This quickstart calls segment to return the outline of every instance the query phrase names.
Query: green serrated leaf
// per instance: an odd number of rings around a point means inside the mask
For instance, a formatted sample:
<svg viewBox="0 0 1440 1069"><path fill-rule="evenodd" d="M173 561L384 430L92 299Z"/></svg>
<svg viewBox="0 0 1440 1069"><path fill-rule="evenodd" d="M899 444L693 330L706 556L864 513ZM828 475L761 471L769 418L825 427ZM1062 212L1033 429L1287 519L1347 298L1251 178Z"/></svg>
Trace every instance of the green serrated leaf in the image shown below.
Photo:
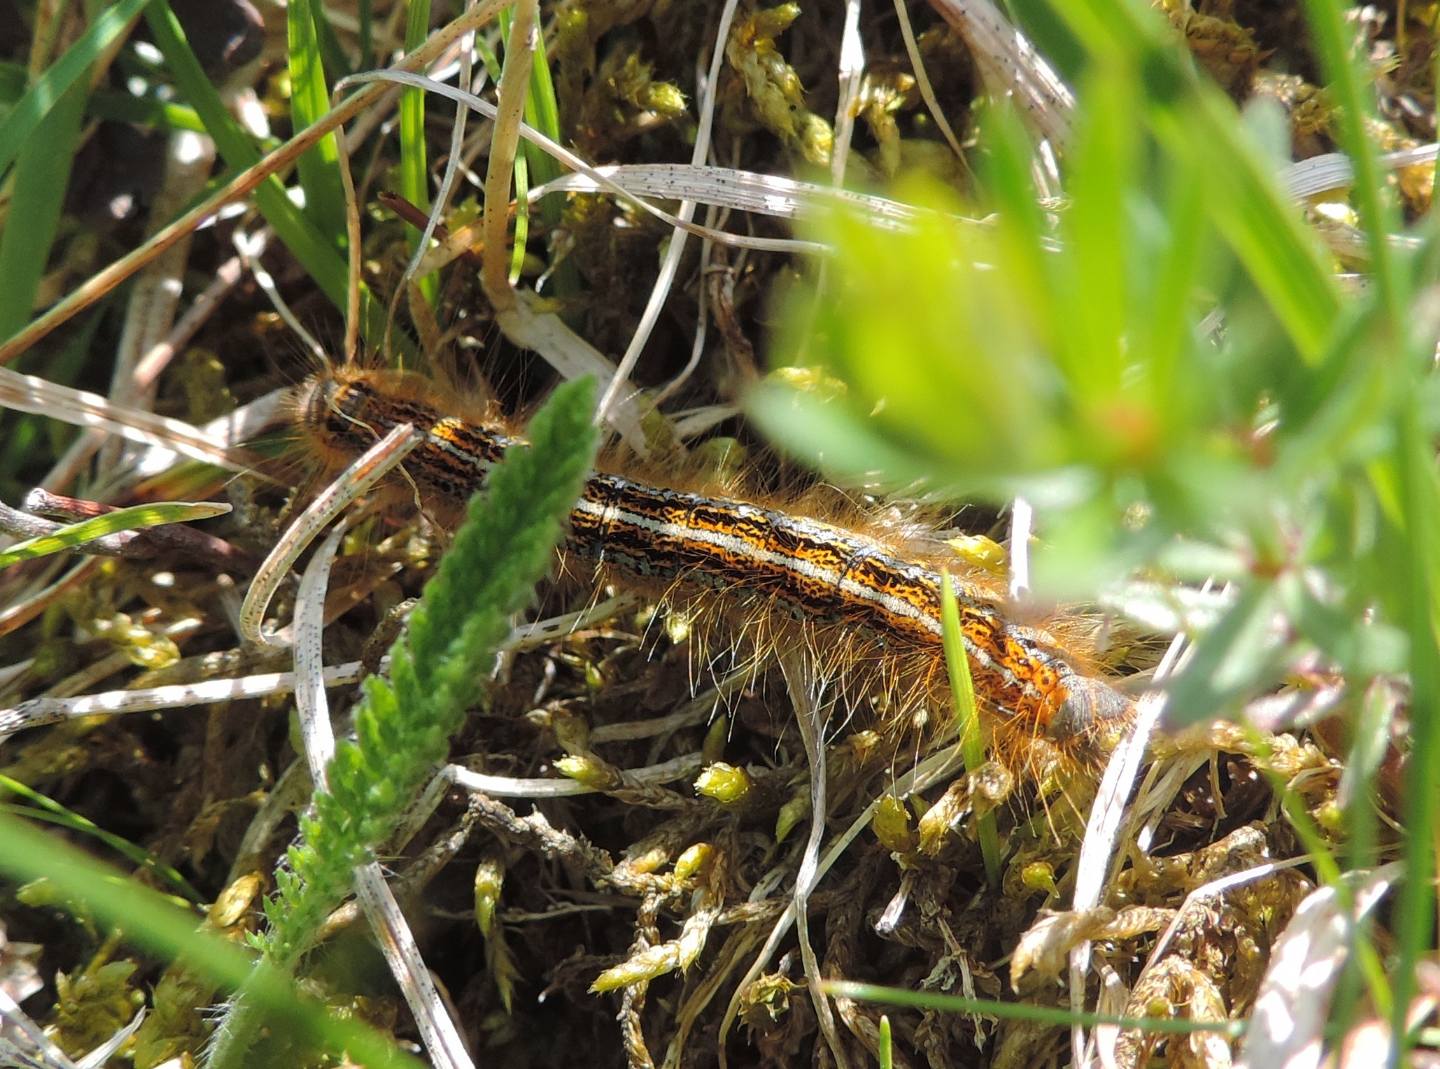
<svg viewBox="0 0 1440 1069"><path fill-rule="evenodd" d="M356 713L356 741L339 744L327 771L329 790L317 792L311 820L301 822L305 841L290 857L299 882L269 912L274 921L265 941L267 961L289 968L311 940L314 928L341 897L353 871L394 828L406 806L444 756L446 745L486 679L485 667L509 629L510 618L532 594L534 585L553 561L554 548L592 464L599 434L593 424L594 382L588 379L562 385L529 424L529 440L512 445L489 474L484 491L471 498L467 519L425 590L410 625L424 636L417 644L409 631L397 638L391 652L393 686L377 678L368 679ZM242 1064L259 1020L253 1007L242 997L233 1005L211 1063L219 1069Z"/></svg>

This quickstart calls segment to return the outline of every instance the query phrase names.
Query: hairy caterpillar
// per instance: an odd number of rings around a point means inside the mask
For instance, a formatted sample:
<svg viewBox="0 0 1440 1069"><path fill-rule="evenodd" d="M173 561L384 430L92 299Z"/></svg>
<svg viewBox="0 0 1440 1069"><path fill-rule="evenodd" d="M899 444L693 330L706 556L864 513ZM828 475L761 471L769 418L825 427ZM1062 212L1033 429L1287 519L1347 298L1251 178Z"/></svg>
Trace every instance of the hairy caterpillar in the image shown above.
<svg viewBox="0 0 1440 1069"><path fill-rule="evenodd" d="M956 560L939 545L903 544L753 501L652 485L604 469L591 476L572 514L562 551L571 571L579 561L640 586L662 586L667 594L700 599L731 620L734 631L775 641L798 635L846 687L874 690L863 669L886 665L881 686L904 708L918 699L939 698L947 686L940 623L941 567L956 571ZM1061 647L1050 633L1011 622L1000 598L974 576L962 574L955 585L964 640L979 705L1000 756L1012 764L1035 766L1029 744L1041 739L1052 756L1091 758L1129 719L1134 703ZM295 398L294 419L298 433L324 460L350 461L399 424L410 423L424 438L402 465L425 499L447 513L462 507L515 436L504 426L447 415L448 405L433 387L413 373L378 370L329 369L307 380Z"/></svg>

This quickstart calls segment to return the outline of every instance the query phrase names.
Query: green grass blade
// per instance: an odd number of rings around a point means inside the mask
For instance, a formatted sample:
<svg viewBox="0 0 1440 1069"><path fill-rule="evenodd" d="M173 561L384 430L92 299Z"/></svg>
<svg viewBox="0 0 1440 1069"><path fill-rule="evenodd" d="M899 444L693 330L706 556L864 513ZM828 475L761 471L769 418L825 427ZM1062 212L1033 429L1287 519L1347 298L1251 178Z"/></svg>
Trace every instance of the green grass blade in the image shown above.
<svg viewBox="0 0 1440 1069"><path fill-rule="evenodd" d="M120 0L100 12L85 32L29 88L19 102L0 121L0 178L19 153L35 136L43 119L61 100L72 86L84 82L93 63L103 55L151 0Z"/></svg>
<svg viewBox="0 0 1440 1069"><path fill-rule="evenodd" d="M511 263L508 277L512 285L518 280L523 265L527 244L531 209L527 196L530 185L529 153L523 150L530 149L529 142L521 142L522 151L516 154L513 175L516 193L516 211ZM498 84L502 73L500 61L496 54L483 43L477 40L477 49L491 79ZM501 38L508 38L510 18L507 10L501 14L499 21Z"/></svg>
<svg viewBox="0 0 1440 1069"><path fill-rule="evenodd" d="M230 941L197 931L200 915L175 906L164 897L87 856L69 844L30 827L26 822L0 813L0 871L13 883L44 878L52 883L63 898L83 902L89 912L101 922L122 929L128 940L167 960L177 960L198 975L232 991L248 980L252 996L276 1025L284 1024L308 1039L331 1050L345 1050L361 1064L418 1069L418 1064L373 1030L350 1020L331 1016L322 1005L298 991L289 978L263 965L256 969L249 954Z"/></svg>
<svg viewBox="0 0 1440 1069"><path fill-rule="evenodd" d="M1239 589L1235 602L1221 618L1198 638L1185 668L1168 685L1167 723L1175 730L1222 714L1236 703L1276 679L1279 661L1278 639L1271 634L1280 605L1281 593L1276 584L1255 582Z"/></svg>
<svg viewBox="0 0 1440 1069"><path fill-rule="evenodd" d="M1318 363L1326 347L1330 325L1341 308L1338 290L1324 261L1316 237L1304 228L1297 208L1287 202L1279 190L1274 175L1234 118L1228 102L1208 96L1185 114L1159 124L1159 128L1178 151L1180 141L1195 139L1209 144L1211 160L1208 207L1215 222L1283 324L1305 362Z"/></svg>
<svg viewBox="0 0 1440 1069"><path fill-rule="evenodd" d="M1353 889L1333 852L1333 846L1315 822L1304 800L1274 771L1266 769L1265 774L1291 826L1322 884L1333 888L1343 907L1353 914L1354 908ZM1357 969L1364 980L1376 1011L1383 1017L1392 1013L1394 1001L1393 989L1385 973L1385 964L1373 943L1367 938L1357 938L1352 943L1346 965ZM1263 750L1265 745L1262 741L1257 748Z"/></svg>
<svg viewBox="0 0 1440 1069"><path fill-rule="evenodd" d="M294 129L298 131L322 118L328 110L330 94L317 32L317 20L323 19L323 12L309 0L294 0L286 5L288 58L291 87L290 106ZM337 248L342 246L345 227L343 190L338 168L338 150L333 132L302 155L297 162L300 183L305 194L307 215Z"/></svg>
<svg viewBox="0 0 1440 1069"><path fill-rule="evenodd" d="M519 279L525 258L531 212L528 203L528 192L530 188L530 166L525 154L521 153L516 156L514 166L514 180L516 203L515 224L511 255L511 262L508 278L511 285L515 284Z"/></svg>
<svg viewBox="0 0 1440 1069"><path fill-rule="evenodd" d="M1150 314L1142 318L1143 335L1138 341L1137 350L1146 354L1151 404L1160 405L1181 394L1194 372L1192 322L1204 259L1209 251L1202 171L1186 161L1173 161L1163 203L1165 222L1162 237L1156 239L1153 268L1147 275L1153 284L1139 298L1150 308Z"/></svg>
<svg viewBox="0 0 1440 1069"><path fill-rule="evenodd" d="M374 39L373 0L360 0L358 7L358 32L360 53L357 69L362 70L370 68L374 65Z"/></svg>
<svg viewBox="0 0 1440 1069"><path fill-rule="evenodd" d="M563 169L549 154L527 141L522 141L515 165L516 215L510 277L512 284L518 279L524 262L530 222L531 207L527 194L532 185L539 186L559 176ZM560 130L559 106L543 40L532 61L530 83L527 88L524 109L525 122L558 143L565 141ZM576 281L573 264L567 259L560 263L552 280L555 294L563 296L573 293ZM560 223L563 203L560 198L548 198L540 204L540 216L548 228ZM507 10L501 14L499 21L502 40L508 40L512 14ZM491 70L498 83L499 71L497 63Z"/></svg>
<svg viewBox="0 0 1440 1069"><path fill-rule="evenodd" d="M527 89L524 110L524 121L557 142L564 142L560 129L559 108L543 42L532 60L530 83ZM563 173L560 164L541 149L527 141L521 141L521 151L530 167L530 175L536 185L542 185ZM551 225L558 220L562 202L558 198L545 201L542 211L553 210L555 219L545 216L547 223ZM512 16L507 10L500 15L499 23L501 39L508 40ZM498 82L499 75L497 70L493 75Z"/></svg>
<svg viewBox="0 0 1440 1069"><path fill-rule="evenodd" d="M190 48L180 24L163 0L157 0L147 12L147 24L173 78L188 103L195 109L228 165L237 171L258 163L260 154L248 135L230 116ZM255 202L277 235L336 307L345 309L348 278L345 260L323 233L290 201L280 180L272 176L255 189ZM385 336L385 312L362 282L361 291L361 331L373 343ZM402 334L392 334L392 344L410 351L413 347Z"/></svg>
<svg viewBox="0 0 1440 1069"><path fill-rule="evenodd" d="M953 1012L1060 1027L1078 1026L1089 1028L1106 1025L1167 1035L1187 1035L1199 1033L1218 1033L1233 1038L1243 1033L1243 1023L1238 1021L1210 1021L1170 1018L1126 1018L1112 1015L1073 1011L1051 1006L973 998L848 981L824 981L822 985L827 994L836 997L944 1012Z"/></svg>
<svg viewBox="0 0 1440 1069"><path fill-rule="evenodd" d="M108 535L155 526L208 519L230 512L230 505L205 502L196 503L169 502L126 507L62 527L54 532L17 543L0 552L0 569L20 562L80 547L86 543Z"/></svg>
<svg viewBox="0 0 1440 1069"><path fill-rule="evenodd" d="M1410 746L1404 780L1405 834L1402 844L1407 876L1400 889L1395 926L1394 1001L1390 1023L1397 1041L1390 1044L1390 1066L1405 1065L1412 1038L1408 1019L1417 985L1416 965L1432 954L1435 931L1435 838L1440 797L1435 788L1440 781L1440 623L1437 619L1436 597L1440 584L1436 560L1436 540L1440 538L1440 491L1434 465L1433 450L1412 393L1404 404L1397 462L1407 523L1394 532L1391 547L1400 566L1397 590L1404 602L1402 616L1410 642L1411 719Z"/></svg>
<svg viewBox="0 0 1440 1069"><path fill-rule="evenodd" d="M1140 147L1140 130L1127 106L1133 72L1113 63L1085 85L1089 104L1077 123L1068 186L1072 206L1063 218L1063 238L1072 254L1064 259L1073 274L1054 296L1071 328L1060 333L1056 354L1077 396L1094 405L1117 403L1128 364L1126 345L1131 256L1136 253L1125 200L1133 185Z"/></svg>
<svg viewBox="0 0 1440 1069"><path fill-rule="evenodd" d="M153 854L132 842L101 827L82 815L71 810L45 795L5 775L0 775L0 791L8 791L25 799L32 804L28 806L5 804L0 808L18 817L49 822L75 833L91 836L130 861L138 867L147 869L169 883L193 903L204 902L203 896L172 866L159 861Z"/></svg>
<svg viewBox="0 0 1440 1069"><path fill-rule="evenodd" d="M942 577L942 639L962 754L967 772L973 774L986 762L985 745L977 702L959 618L958 607L952 581L947 571ZM999 887L1003 873L998 835L994 812L976 813L977 832L988 881L992 887Z"/></svg>
<svg viewBox="0 0 1440 1069"><path fill-rule="evenodd" d="M87 114L96 118L126 122L166 131L207 132L196 110L187 106L162 101L147 97L136 97L129 94L111 91L98 91L91 94Z"/></svg>
<svg viewBox="0 0 1440 1069"><path fill-rule="evenodd" d="M28 81L28 74L25 65L10 61L0 61L0 101L7 109L14 106L25 94ZM0 118L9 112L0 113Z"/></svg>
<svg viewBox="0 0 1440 1069"><path fill-rule="evenodd" d="M1039 207L1030 171L1035 148L1014 108L1002 105L987 117L983 137L989 148L982 161L986 189L993 198L998 218L996 238L997 257L1019 303L1033 311L1033 332L1049 350L1059 346L1064 329L1057 302L1050 298L1062 286L1055 259L1045 251L1044 239L1049 228Z"/></svg>
<svg viewBox="0 0 1440 1069"><path fill-rule="evenodd" d="M564 143L560 126L559 107L548 59L542 42L532 63L530 88L527 97L525 114L527 123L558 143ZM562 166L547 153L526 141L524 145L536 184L542 184L562 174ZM558 199L554 201L554 209L558 216L561 203Z"/></svg>
<svg viewBox="0 0 1440 1069"><path fill-rule="evenodd" d="M71 84L35 128L34 134L20 147L13 172L12 196L0 238L0 337L9 337L27 323L57 230L72 165L76 153L88 88L83 79Z"/></svg>
<svg viewBox="0 0 1440 1069"><path fill-rule="evenodd" d="M1317 362L1326 344L1328 326L1340 307L1339 295L1315 237L1305 229L1297 209L1287 201L1276 182L1276 165L1261 153L1239 120L1233 105L1217 87L1198 78L1187 55L1176 46L1163 19L1155 12L1121 0L1077 0L1073 3L1052 3L1051 8L1091 53L1092 64L1100 68L1115 62L1117 55L1137 70L1148 91L1139 100L1148 123L1169 152L1179 159L1191 155L1196 145L1204 146L1208 214L1252 276L1307 362Z"/></svg>
<svg viewBox="0 0 1440 1069"><path fill-rule="evenodd" d="M425 123L425 93L420 89L408 88L401 91L399 111L400 160L398 169L400 193L421 211L428 214L431 206L429 191ZM428 33L431 7L430 0L407 0L406 49L411 50L424 42ZM433 306L438 296L438 278L433 273L418 277L416 283L427 302ZM424 233L416 233L410 238L412 251L417 248Z"/></svg>
<svg viewBox="0 0 1440 1069"><path fill-rule="evenodd" d="M326 68L331 74L331 83L352 74L358 69L347 54L328 16L323 3L315 7L315 24L321 56Z"/></svg>
<svg viewBox="0 0 1440 1069"><path fill-rule="evenodd" d="M1360 70L1353 24L1347 25L1347 19L1335 0L1304 0L1309 34L1328 77L1327 93L1335 102L1340 139L1354 170L1351 193L1359 212L1370 254L1369 274L1379 302L1387 311L1387 323L1399 329L1406 321L1405 275L1397 270L1389 235L1398 228L1399 218L1394 206L1383 197L1383 179L1377 162L1375 147L1366 130L1366 120L1373 116L1374 89L1365 84ZM1374 355L1383 358L1387 350L1382 346Z"/></svg>

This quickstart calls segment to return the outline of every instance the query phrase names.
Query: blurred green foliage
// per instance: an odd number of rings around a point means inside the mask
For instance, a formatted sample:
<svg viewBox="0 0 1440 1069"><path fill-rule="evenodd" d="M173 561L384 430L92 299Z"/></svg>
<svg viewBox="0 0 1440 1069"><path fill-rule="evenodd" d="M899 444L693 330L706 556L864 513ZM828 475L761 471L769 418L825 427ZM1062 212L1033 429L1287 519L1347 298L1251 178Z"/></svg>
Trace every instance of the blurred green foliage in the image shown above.
<svg viewBox="0 0 1440 1069"><path fill-rule="evenodd" d="M1272 213L1265 231L1287 236L1274 258L1303 262L1322 296L1307 303L1296 286L1286 301L1265 293L1260 277L1288 271L1282 263L1258 265L1212 224L1230 187L1210 180L1216 169L1275 170L1260 143L1242 133L1234 145L1244 160L1217 159L1214 143L1149 136L1137 118L1166 109L1126 65L1111 63L1083 84L1085 107L1064 165L1065 200L1052 211L1043 211L1029 173L1034 150L1015 117L1001 108L990 115L978 196L968 206L939 186L911 187L904 198L927 208L913 225L895 230L840 210L818 224L816 236L837 250L821 281L792 293L777 351L845 384L840 391L792 385L826 380L790 374L757 394L751 411L781 442L842 475L924 490L958 500L1027 498L1041 510L1044 544L1037 561L1038 586L1055 597L1083 597L1143 566L1177 581L1213 580L1235 584L1232 613L1200 641L1205 678L1178 682L1172 715L1184 720L1226 711L1227 702L1261 693L1306 648L1297 637L1360 676L1404 667L1398 617L1376 623L1364 610L1396 575L1376 558L1389 512L1399 505L1373 467L1395 449L1400 407L1418 405L1428 425L1435 395L1423 358L1372 360L1378 333L1402 347L1410 324L1385 325L1375 288L1342 297L1323 251L1273 184L1256 213Z"/></svg>
<svg viewBox="0 0 1440 1069"><path fill-rule="evenodd" d="M1434 457L1436 312L1424 293L1436 280L1434 224L1422 220L1405 246L1393 241L1400 217L1363 130L1372 95L1338 4L1321 0L1306 5L1313 46L1344 116L1339 132L1357 175L1350 195L1367 232L1368 278L1342 288L1332 263L1276 180L1288 160L1288 133L1261 110L1243 117L1197 72L1152 11L1118 0L1081 0L1044 7L1058 34L1081 50L1066 66L1079 73L1076 138L1061 151L1061 201L1044 201L1031 176L1038 155L1016 117L1002 106L985 117L979 178L967 204L940 188L911 189L906 197L930 211L898 232L839 210L817 223L815 236L836 249L832 262L787 298L778 359L810 370L776 377L754 400L753 414L779 441L837 473L960 499L1031 500L1041 517L1035 584L1049 597L1088 597L1139 569L1167 584L1228 583L1224 612L1195 638L1189 662L1165 684L1171 725L1238 714L1242 706L1317 664L1344 682L1352 712L1377 676L1407 680L1412 747L1408 756L1405 855L1411 874L1399 908L1400 957L1376 1004L1404 1008L1414 960L1431 948L1437 699L1437 483ZM1371 810L1363 800L1350 812L1352 843L1370 843Z"/></svg>

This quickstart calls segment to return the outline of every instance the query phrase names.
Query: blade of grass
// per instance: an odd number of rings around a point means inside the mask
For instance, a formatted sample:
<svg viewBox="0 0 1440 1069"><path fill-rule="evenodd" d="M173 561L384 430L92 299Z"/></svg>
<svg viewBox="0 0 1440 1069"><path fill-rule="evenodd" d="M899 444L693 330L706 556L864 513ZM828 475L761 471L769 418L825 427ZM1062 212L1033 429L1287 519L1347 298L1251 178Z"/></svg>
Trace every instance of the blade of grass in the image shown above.
<svg viewBox="0 0 1440 1069"><path fill-rule="evenodd" d="M1142 296L1152 312L1141 320L1146 332L1135 348L1147 355L1146 363L1152 400L1160 404L1185 387L1181 376L1192 372L1184 363L1192 351L1195 297L1207 244L1207 225L1204 207L1203 175L1197 155L1194 165L1178 160L1168 173L1170 179L1163 202L1166 217L1165 238L1148 278L1154 283Z"/></svg>
<svg viewBox="0 0 1440 1069"><path fill-rule="evenodd" d="M299 130L320 119L329 108L330 95L316 27L323 14L311 0L291 0L286 7L288 62L291 86L290 107L294 129ZM344 246L344 206L334 133L323 138L299 158L297 165L300 183L305 194L306 214L337 249Z"/></svg>
<svg viewBox="0 0 1440 1069"><path fill-rule="evenodd" d="M196 132L207 132L204 125L195 109L183 105L111 91L97 91L91 95L87 114L96 118L132 123L165 131L184 130Z"/></svg>
<svg viewBox="0 0 1440 1069"><path fill-rule="evenodd" d="M1356 34L1347 31L1346 19L1335 0L1304 0L1310 38L1321 59L1328 81L1326 92L1334 100L1341 141L1354 169L1351 195L1357 207L1369 249L1369 274L1379 302L1386 309L1388 324L1399 329L1406 321L1405 310L1407 303L1403 273L1397 272L1389 234L1398 228L1398 215L1393 203L1387 203L1373 141L1366 133L1365 121L1373 115L1374 90L1365 85L1360 69ZM1374 355L1383 358L1388 350L1382 346Z"/></svg>
<svg viewBox="0 0 1440 1069"><path fill-rule="evenodd" d="M159 861L152 853L122 837L103 829L87 818L69 809L47 796L8 776L0 775L0 790L6 790L30 801L30 806L0 805L0 809L22 818L46 821L74 832L91 836L130 861L138 867L148 869L175 887L178 892L194 903L204 903L204 897L172 866Z"/></svg>
<svg viewBox="0 0 1440 1069"><path fill-rule="evenodd" d="M299 132L273 150L261 166L248 168L226 181L216 191L152 235L147 242L104 267L15 334L0 342L0 366L9 363L68 321L112 291L114 287L154 261L218 209L245 197L320 137L379 101L386 91L382 85L369 85L347 96L334 107L321 122ZM402 73L418 70L432 62L463 35L491 20L504 0L482 0L435 32L423 48L399 60L391 71ZM377 336L383 329L383 319L379 314L365 317L367 325L377 324ZM407 339L400 339L412 350L414 344Z"/></svg>
<svg viewBox="0 0 1440 1069"><path fill-rule="evenodd" d="M1285 327L1305 362L1317 364L1326 349L1330 325L1341 308L1339 294L1315 236L1305 228L1296 209L1286 199L1275 176L1236 117L1228 100L1200 91L1190 106L1155 115L1156 131L1178 156L1187 144L1206 144L1210 165L1206 171L1209 214Z"/></svg>
<svg viewBox="0 0 1440 1069"><path fill-rule="evenodd" d="M72 86L84 80L93 63L104 55L135 18L152 0L120 0L98 14L87 30L32 84L18 103L0 121L0 178L19 153L35 136L42 120L61 100Z"/></svg>
<svg viewBox="0 0 1440 1069"><path fill-rule="evenodd" d="M353 73L358 69L347 54L328 16L324 4L320 3L315 8L315 27L318 38L321 56L327 70L332 72L332 82Z"/></svg>
<svg viewBox="0 0 1440 1069"><path fill-rule="evenodd" d="M516 155L513 171L516 201L515 224L511 254L511 262L508 278L512 287L518 281L525 259L530 217L528 194L530 186L529 170L530 166L525 153ZM521 142L523 147L529 144Z"/></svg>
<svg viewBox="0 0 1440 1069"><path fill-rule="evenodd" d="M1036 311L1035 333L1050 344L1062 333L1055 302L1048 297L1061 288L1054 259L1046 253L1044 239L1048 227L1038 205L1030 170L1034 152L1033 143L1013 108L1003 104L986 117L984 140L989 149L982 162L987 191L994 197L999 223L996 230L996 247L1018 299Z"/></svg>
<svg viewBox="0 0 1440 1069"><path fill-rule="evenodd" d="M1070 154L1071 165L1067 189L1072 207L1064 216L1065 240L1074 254L1063 261L1073 269L1072 284L1061 288L1054 296L1069 308L1062 312L1071 329L1061 332L1056 353L1077 396L1097 406L1117 402L1130 361L1126 345L1127 302L1133 299L1127 260L1136 244L1130 229L1125 196L1135 183L1141 131L1126 107L1133 98L1133 72L1114 64L1086 83L1087 106L1078 118Z"/></svg>
<svg viewBox="0 0 1440 1069"><path fill-rule="evenodd" d="M1183 160L1196 144L1206 146L1207 212L1267 298L1307 363L1318 362L1327 342L1329 325L1340 308L1339 295L1316 239L1304 227L1296 209L1285 196L1271 167L1237 118L1233 104L1213 85L1198 78L1186 53L1175 47L1164 20L1151 10L1119 0L1078 0L1050 5L1056 17L1064 21L1091 54L1093 65L1102 69L1117 61L1133 65L1148 90L1143 99L1146 120L1169 153Z"/></svg>
<svg viewBox="0 0 1440 1069"><path fill-rule="evenodd" d="M205 127L193 109L149 96L136 96L126 92L98 89L90 94L87 114L101 119L113 119L170 130L177 129L204 132ZM22 64L11 62L0 62L0 105L7 107L15 105L25 93L28 78L26 69ZM4 107L0 107L0 116L6 114Z"/></svg>
<svg viewBox="0 0 1440 1069"><path fill-rule="evenodd" d="M100 922L122 928L128 940L166 959L179 961L192 971L232 991L249 978L253 996L274 1022L287 1024L303 1037L332 1050L344 1050L365 1065L419 1068L417 1063L372 1029L345 1018L330 1015L322 1005L298 991L288 977L263 965L256 967L245 950L227 940L196 931L201 917L169 903L164 897L87 856L69 844L34 829L21 820L0 813L0 870L13 882L47 878L64 897L80 901Z"/></svg>
<svg viewBox="0 0 1440 1069"><path fill-rule="evenodd" d="M13 171L12 198L0 236L0 318L0 338L11 335L28 321L57 229L79 137L88 90L85 79L79 79L69 86L20 148Z"/></svg>
<svg viewBox="0 0 1440 1069"><path fill-rule="evenodd" d="M1314 821L1303 799L1273 770L1263 769L1290 824L1315 868L1320 883L1332 887L1347 910L1354 910L1354 888L1345 878L1346 874L1332 852L1331 845ZM1375 946L1369 939L1355 939L1352 945L1352 960L1364 979L1377 1011L1383 1017L1393 1012L1394 993L1385 973L1385 964Z"/></svg>
<svg viewBox="0 0 1440 1069"><path fill-rule="evenodd" d="M177 19L163 0L157 0L145 15L154 40L186 101L195 109L228 165L237 171L249 168L260 162L260 152L227 111L196 58ZM255 190L255 201L274 231L337 308L345 308L347 288L346 261L320 230L291 202L278 176L270 175ZM373 342L385 336L385 312L362 283L361 301L362 329ZM409 350L414 346L408 339L397 333L394 343Z"/></svg>
<svg viewBox="0 0 1440 1069"><path fill-rule="evenodd" d="M0 62L0 100L7 108L16 104L25 93L28 81L28 73L24 64L8 61Z"/></svg>
<svg viewBox="0 0 1440 1069"><path fill-rule="evenodd" d="M373 0L360 0L358 7L358 20L359 28L358 33L360 53L357 70L368 69L374 65L374 41Z"/></svg>
<svg viewBox="0 0 1440 1069"><path fill-rule="evenodd" d="M559 143L562 139L558 103L543 41L532 61L530 85L527 91L525 109L525 122ZM526 142L523 150L530 164L533 177L538 185L552 180L563 173L559 162L533 144ZM508 11L501 19L502 31L508 35L509 17ZM560 202L556 201L552 206L558 222Z"/></svg>
<svg viewBox="0 0 1440 1069"><path fill-rule="evenodd" d="M951 687L954 713L959 729L959 742L967 772L974 775L986 761L985 745L980 723L980 717L959 618L958 607L951 579L947 571L942 577L942 640ZM977 812L976 821L979 841L988 880L992 887L999 887L1003 873L995 817L992 811Z"/></svg>
<svg viewBox="0 0 1440 1069"><path fill-rule="evenodd" d="M531 185L540 186L560 176L564 170L556 159L528 141L523 141L516 161L515 174L517 209L510 278L512 283L518 280L526 249L531 207L526 196ZM543 40L532 61L530 82L526 92L524 114L526 123L558 143L562 143L558 102ZM551 280L553 292L562 298L575 292L578 282L574 264L567 258L558 264ZM540 216L547 227L553 228L560 224L563 202L557 198L547 198L540 203ZM509 10L501 15L502 39L508 40L510 15ZM492 73L498 83L499 75L498 66Z"/></svg>
<svg viewBox="0 0 1440 1069"><path fill-rule="evenodd" d="M1440 625L1437 621L1435 539L1440 538L1440 489L1437 485L1432 446L1413 392L1402 403L1398 464L1406 523L1393 532L1392 549L1401 563L1396 582L1404 609L1401 619L1409 632L1411 685L1410 744L1404 781L1405 829L1403 853L1406 877L1400 889L1395 926L1396 950L1389 1064L1396 1067L1407 1063L1407 1052L1414 1040L1407 1019L1417 984L1416 965L1431 953L1435 931L1435 838L1440 797L1434 786L1440 782Z"/></svg>
<svg viewBox="0 0 1440 1069"><path fill-rule="evenodd" d="M207 519L229 512L230 506L214 503L167 502L126 507L63 527L51 533L19 542L0 552L0 569L20 562L76 548L96 539L121 532L168 524Z"/></svg>
<svg viewBox="0 0 1440 1069"><path fill-rule="evenodd" d="M522 142L522 151L516 155L513 172L516 194L515 227L510 268L508 277L512 286L517 281L524 261L531 208L528 196L530 186L529 175L529 159L526 150L529 146L528 142ZM488 46L477 40L477 48L492 80L499 84L502 71L500 60ZM502 34L508 36L510 20L508 10L499 18ZM545 158L549 158L547 154L541 153Z"/></svg>
<svg viewBox="0 0 1440 1069"><path fill-rule="evenodd" d="M431 205L428 177L425 122L425 94L417 89L404 89L401 94L399 111L400 160L398 170L401 194L421 211L428 215ZM424 41L427 35L431 9L430 0L407 0L406 49L411 50ZM419 277L414 281L427 302L433 307L438 297L439 288L437 276L433 272ZM424 235L412 233L410 240L412 253Z"/></svg>
<svg viewBox="0 0 1440 1069"><path fill-rule="evenodd" d="M530 83L526 91L524 117L526 123L559 143L561 139L558 104L543 42L532 61ZM537 186L559 177L562 172L561 164L537 146L525 141L522 145L522 153L529 165L532 178ZM562 202L546 200L542 208L542 216L550 226L559 221ZM502 40L507 40L512 16L507 10L499 19ZM493 75L498 83L498 69Z"/></svg>
<svg viewBox="0 0 1440 1069"><path fill-rule="evenodd" d="M1130 1018L1111 1015L1070 1011L1051 1006L1005 1002L847 981L826 981L822 987L831 996L946 1012L952 1012L1061 1027L1079 1025L1089 1028L1105 1025L1171 1035L1184 1035L1209 1032L1237 1038L1243 1031L1243 1023L1238 1021L1208 1021L1167 1018Z"/></svg>
<svg viewBox="0 0 1440 1069"><path fill-rule="evenodd" d="M1397 909L1393 1002L1388 1006L1392 1033L1388 1057L1390 1066L1405 1065L1414 1038L1408 1025L1417 961L1431 953L1435 931L1435 836L1440 806L1434 787L1440 772L1440 680L1440 622L1437 618L1437 563L1433 540L1440 535L1440 492L1434 468L1433 452L1414 399L1417 391L1400 382L1401 429L1393 461L1375 469L1377 492L1398 483L1400 490L1393 542L1402 562L1397 590L1410 643L1411 745L1405 777L1405 872ZM1409 348L1409 273L1399 271L1389 237L1399 224L1395 206L1386 199L1372 141L1366 133L1365 120L1373 113L1373 94L1366 89L1343 14L1334 0L1306 0L1307 23L1328 79L1327 91L1334 95L1342 143L1354 166L1353 195L1367 236L1374 301L1382 311L1373 340L1364 350L1371 375L1412 378L1416 367L1430 364L1431 344L1418 354Z"/></svg>
<svg viewBox="0 0 1440 1069"><path fill-rule="evenodd" d="M1185 667L1168 683L1169 699L1166 711L1166 724L1176 730L1212 718L1241 700L1258 682L1269 684L1276 669L1278 639L1273 635L1274 623L1281 611L1280 592L1275 581L1255 581L1241 587L1231 608L1198 638Z"/></svg>

